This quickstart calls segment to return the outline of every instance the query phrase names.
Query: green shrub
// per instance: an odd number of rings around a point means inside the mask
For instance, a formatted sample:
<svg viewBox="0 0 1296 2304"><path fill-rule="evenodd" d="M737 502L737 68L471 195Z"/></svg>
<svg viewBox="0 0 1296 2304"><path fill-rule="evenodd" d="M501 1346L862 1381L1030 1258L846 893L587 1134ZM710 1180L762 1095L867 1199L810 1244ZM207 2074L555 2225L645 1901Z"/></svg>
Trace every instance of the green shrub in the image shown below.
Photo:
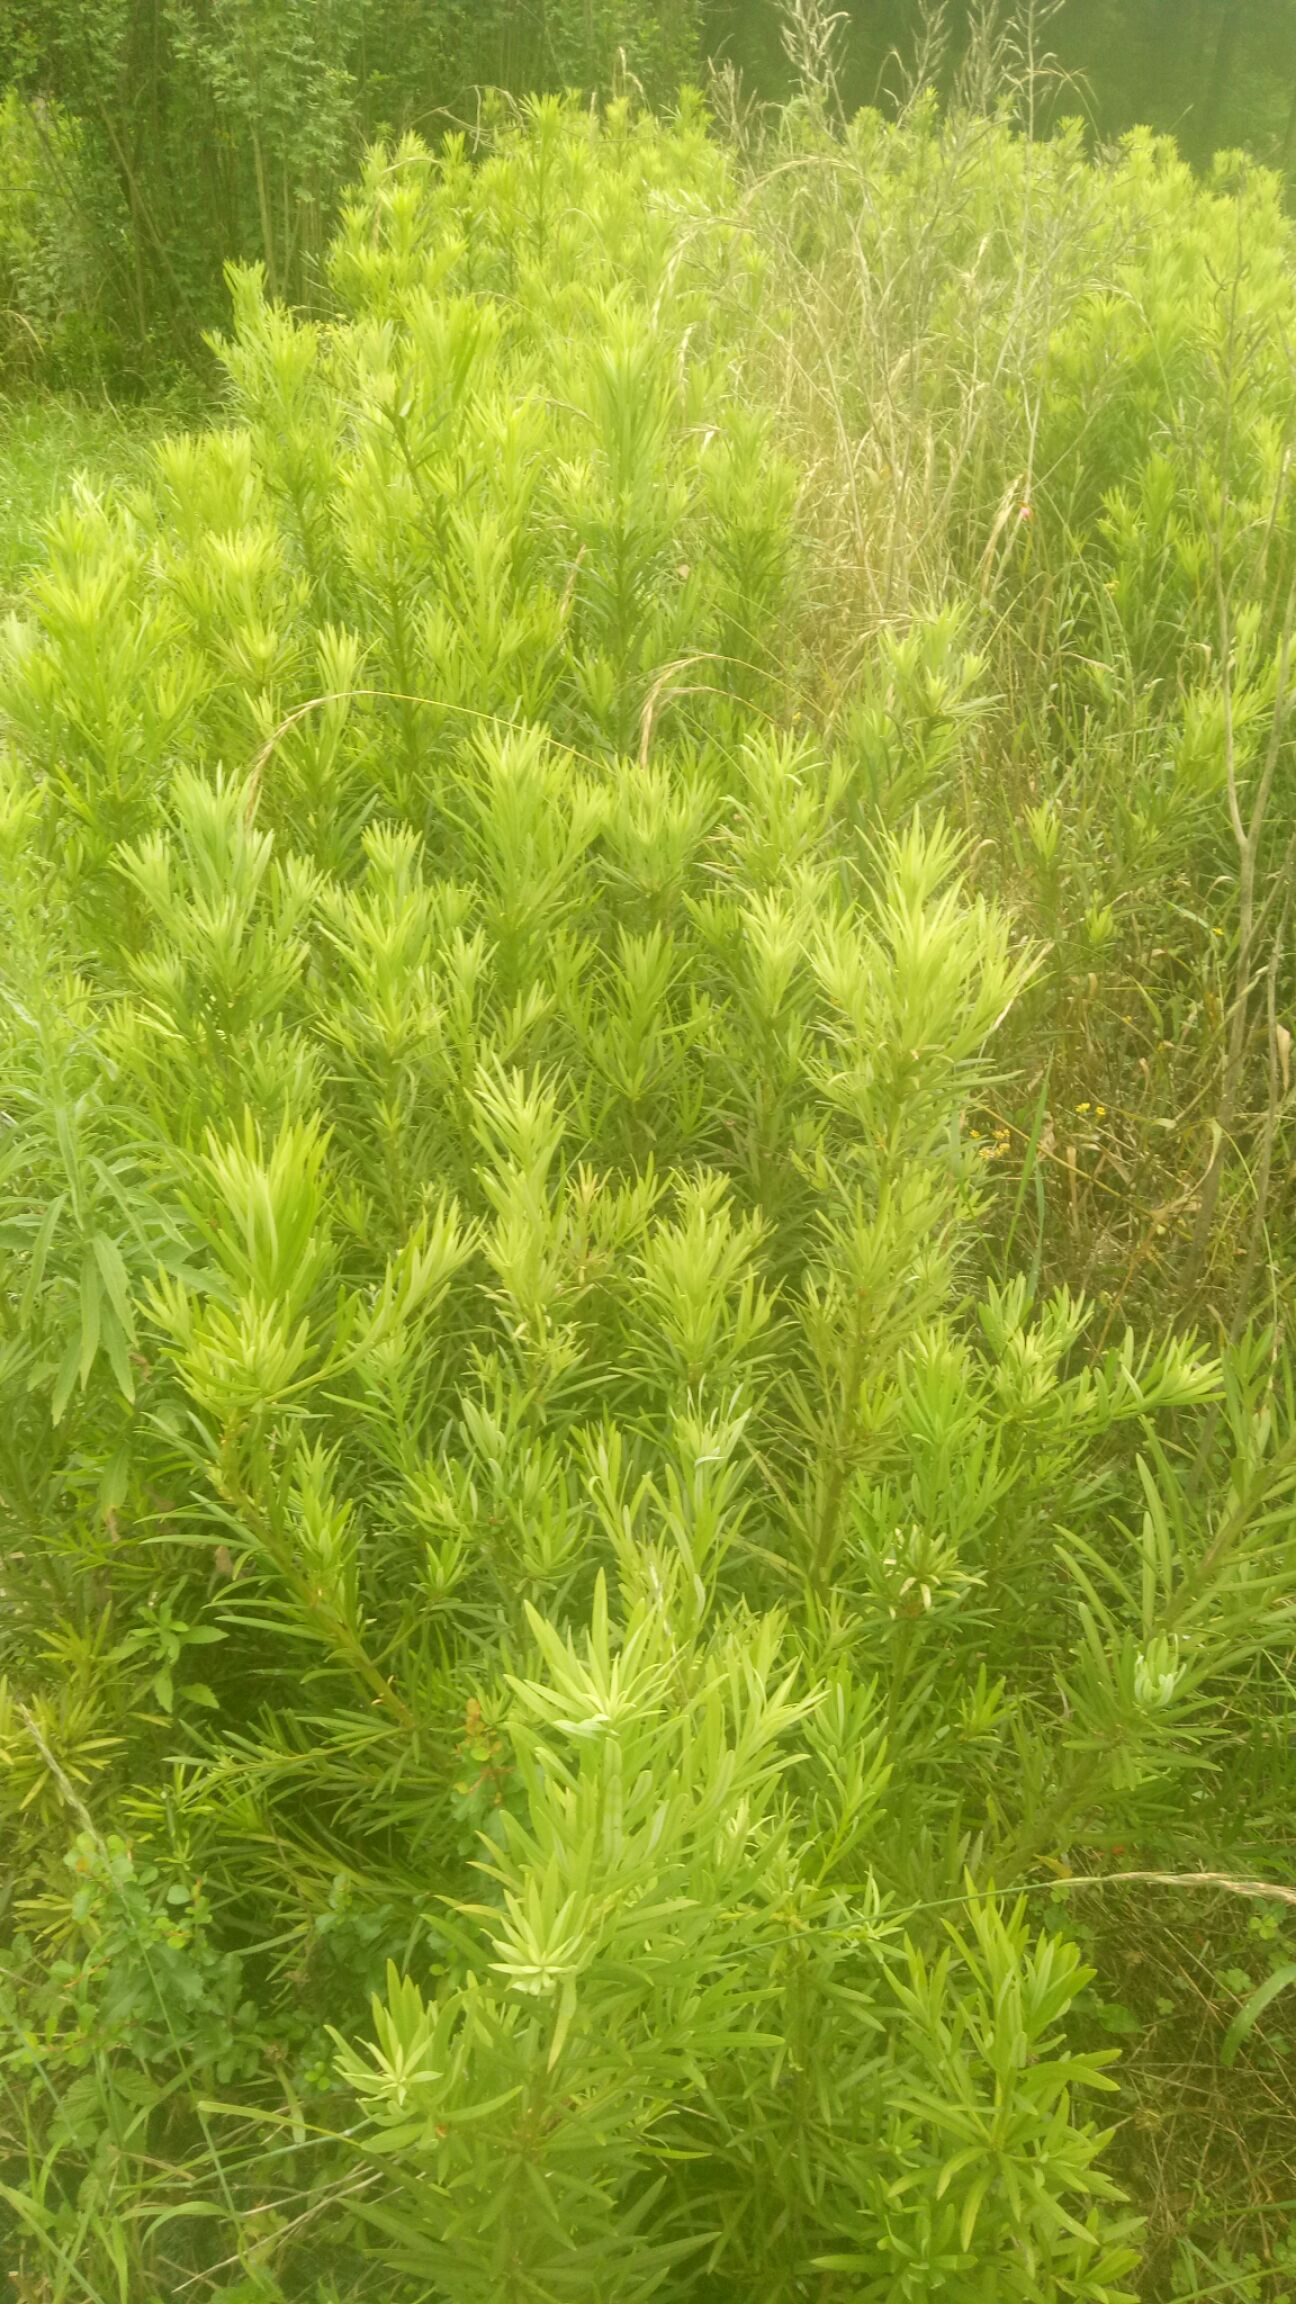
<svg viewBox="0 0 1296 2304"><path fill-rule="evenodd" d="M479 133L501 106L532 92L581 91L593 97L632 87L648 102L668 104L699 71L699 0L548 0L543 8L504 0L123 0L9 0L0 23L0 287L7 239L22 242L16 310L27 351L40 344L42 382L83 387L108 371L118 386L151 391L160 375L202 367L202 331L225 317L224 263L260 261L271 293L313 310L341 200L369 141L415 128L434 138L453 127ZM22 161L17 186L4 152Z"/></svg>
<svg viewBox="0 0 1296 2304"><path fill-rule="evenodd" d="M330 258L337 319L302 325L237 272L226 425L163 442L146 486L68 500L5 653L1 1454L7 1600L0 1789L9 1849L2 2184L22 2279L143 2303L192 2281L247 2297L605 2298L1117 2299L1138 2258L1090 2096L1113 2083L1081 2020L1089 1969L1039 1889L1116 1838L1171 1862L1200 1846L1237 1718L1291 1608L1292 1409L1264 1338L1211 1357L1180 1332L1144 1337L1021 1269L976 1121L1047 966L950 822L990 715L969 614L907 607L829 686L813 514L822 471L768 377L765 329L788 284L786 234L756 227L741 174L690 109L671 127L540 103L475 166L460 145L375 151ZM938 148L920 122L906 160L918 199Z"/></svg>
<svg viewBox="0 0 1296 2304"><path fill-rule="evenodd" d="M25 104L12 89L0 94L0 390L22 389L38 378L47 385L95 380L113 357L113 323L106 308L98 236L87 221L87 207L100 206L105 234L119 233L121 220L95 183L84 139L75 122L50 103Z"/></svg>
<svg viewBox="0 0 1296 2304"><path fill-rule="evenodd" d="M1008 896L1048 953L1009 1040L1024 1088L992 1114L1022 1146L1045 1116L1037 1175L1049 1209L1039 1246L1047 1276L1136 1307L1164 1305L1238 1329L1252 1312L1266 1244L1292 1225L1292 1166L1280 1147L1290 1108L1290 967L1285 914L1293 801L1290 730L1293 581L1291 234L1275 179L1229 156L1203 186L1165 143L1140 134L1101 167L1087 161L1076 133L1034 144L1006 123L919 110L895 129L866 113L839 140L812 134L759 153L744 212L769 262L757 391L808 479L803 518L814 539L813 691L822 723L861 760L881 819L899 824L918 797L943 803L978 846L981 885ZM875 633L894 666L876 706L861 712L859 667ZM936 742L916 751L891 733L893 700L921 713Z"/></svg>

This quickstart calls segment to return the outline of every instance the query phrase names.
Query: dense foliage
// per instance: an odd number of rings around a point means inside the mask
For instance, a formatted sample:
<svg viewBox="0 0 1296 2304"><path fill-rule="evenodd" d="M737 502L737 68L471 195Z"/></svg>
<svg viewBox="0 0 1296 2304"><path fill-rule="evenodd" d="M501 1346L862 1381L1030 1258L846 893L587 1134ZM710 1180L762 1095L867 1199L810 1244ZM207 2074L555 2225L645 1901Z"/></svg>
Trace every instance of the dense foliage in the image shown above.
<svg viewBox="0 0 1296 2304"><path fill-rule="evenodd" d="M1041 95L1046 113L1078 111L1105 140L1142 123L1174 134L1191 158L1203 164L1222 146L1244 146L1286 172L1296 163L1296 6L1289 0L1062 0L843 0L833 11L811 7L808 14L835 19L843 94L849 108L901 90L917 57L933 84L947 94L969 68L982 69L986 52L1033 57L1049 71ZM751 7L748 0L706 0L703 33L709 53L730 60L766 96L784 96L788 91L787 16L808 13L789 0Z"/></svg>
<svg viewBox="0 0 1296 2304"><path fill-rule="evenodd" d="M714 72L738 75L746 99L784 100L795 89L808 45L826 37L842 106L899 105L917 83L956 103L984 102L1023 69L1036 75L1035 126L1076 114L1101 141L1141 123L1171 132L1199 165L1221 147L1241 146L1290 176L1296 164L1296 0L856 0L832 10L821 0L383 0L9 0L0 15L0 381L152 390L162 367L201 363L201 333L224 316L223 263L260 260L271 292L311 305L321 295L324 254L343 193L369 140L415 130L434 142L450 128L474 129L492 90L626 92L660 104Z"/></svg>
<svg viewBox="0 0 1296 2304"><path fill-rule="evenodd" d="M302 321L237 272L223 423L161 442L144 485L66 501L4 647L0 1441L3 1587L0 2215L21 2298L350 2299L952 2299L1274 2295L1292 2129L1273 2076L1291 1913L1245 1891L1290 1867L1294 1422L1281 1243L1292 1239L1289 666L1296 583L1290 360L1296 292L1276 183L1232 163L1206 188L1148 137L1106 164L966 113L832 127L830 88L812 80L771 136L536 103L481 156L407 142L372 153L329 258L330 316ZM1188 2135L1138 2058L1177 2053L1200 2002ZM1166 1957L1167 1913L1241 1978ZM1237 2150L1207 2114L1231 2068Z"/></svg>
<svg viewBox="0 0 1296 2304"><path fill-rule="evenodd" d="M415 128L431 137L476 120L488 90L608 90L621 83L661 101L700 71L697 0L432 0L103 0L8 0L0 19L0 92L10 85L9 112L0 112L0 308L0 368L62 382L153 383L160 365L200 354L202 330L224 315L222 267L227 260L261 260L272 293L309 301L321 288L322 259L341 195L371 138ZM5 175L21 186L21 202L5 202Z"/></svg>

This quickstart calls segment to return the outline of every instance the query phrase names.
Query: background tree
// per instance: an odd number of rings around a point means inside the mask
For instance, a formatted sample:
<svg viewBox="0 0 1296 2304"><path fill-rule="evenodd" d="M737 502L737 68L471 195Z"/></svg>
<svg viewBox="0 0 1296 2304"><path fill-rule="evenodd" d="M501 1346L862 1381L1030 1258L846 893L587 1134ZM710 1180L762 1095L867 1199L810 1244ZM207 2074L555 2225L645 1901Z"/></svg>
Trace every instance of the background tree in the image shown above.
<svg viewBox="0 0 1296 2304"><path fill-rule="evenodd" d="M40 204L58 186L75 211L101 308L112 316L110 357L119 371L144 377L161 357L191 354L228 309L222 270L227 261L261 261L272 293L308 304L318 284L323 246L365 145L386 130L437 133L477 116L482 88L519 93L610 88L621 76L637 81L650 101L667 101L699 67L697 0L554 0L235 0L14 0L0 17L0 83L24 99L33 128Z"/></svg>
<svg viewBox="0 0 1296 2304"><path fill-rule="evenodd" d="M1054 111L1080 110L1101 138L1116 137L1140 122L1177 135L1187 155L1200 163L1222 145L1248 145L1267 161L1288 167L1296 157L1296 7L1291 0L1064 0L1060 9L1036 5L1033 12L1042 47L1051 51L1059 68ZM934 66L937 85L948 93L972 40L1019 38L1033 10L1001 0L948 0L938 9L928 0L843 0L838 14L842 99L848 112L894 93L920 53ZM772 98L787 93L788 71L778 0L706 0L703 30L709 54L732 62L756 92Z"/></svg>

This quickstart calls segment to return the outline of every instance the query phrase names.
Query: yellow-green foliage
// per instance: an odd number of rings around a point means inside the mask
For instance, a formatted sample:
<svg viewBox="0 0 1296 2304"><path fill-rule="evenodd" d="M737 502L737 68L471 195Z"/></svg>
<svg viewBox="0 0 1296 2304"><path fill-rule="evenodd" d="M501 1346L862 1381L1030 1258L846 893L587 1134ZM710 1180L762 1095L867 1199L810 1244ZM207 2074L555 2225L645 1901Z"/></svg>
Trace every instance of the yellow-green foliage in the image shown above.
<svg viewBox="0 0 1296 2304"><path fill-rule="evenodd" d="M4 653L0 1470L6 1612L0 1742L9 1946L0 1983L0 2215L31 2295L406 2300L1116 2300L1138 2256L1092 2109L1110 2054L1081 2029L1089 1971L1039 1883L1135 1841L1163 1868L1230 1859L1266 1794L1226 1830L1208 1790L1290 1605L1292 1440L1276 1340L1136 1334L1074 1285L1043 1285L1041 1046L1075 1061L1059 955L1096 905L1066 803L1120 723L1087 696L1153 694L1136 761L1224 805L1282 730L1273 585L1287 521L1208 499L1211 328L1189 335L1180 380L1147 346L1180 306L1135 294L1140 232L1175 202L1205 236L1278 229L1139 150L1111 173L979 128L926 298L881 234L912 239L959 141L930 121L792 148L756 181L689 110L673 126L539 105L484 158L407 146L372 155L331 257L337 318L303 326L236 274L226 422L161 444L147 486L66 503ZM999 730L1011 794L1034 712L1051 721L1059 765L1034 814L1025 928L963 836L993 821L988 748ZM889 279L948 366L890 364L894 451L816 351L835 280L841 341L871 374L867 298ZM1258 390L1218 455L1261 493L1284 467ZM1211 658L1197 532L1218 537L1235 654ZM846 530L815 519L851 438L864 441ZM986 1159L992 1095L1021 1110L1031 1158ZM1030 319L1015 262L1038 230L1057 305ZM901 582L894 555L918 490L930 515ZM1033 452L1031 537L1007 536ZM1127 508L1160 488L1161 546ZM1192 840L1228 846L1203 797ZM1195 446L1169 419L1196 393Z"/></svg>
<svg viewBox="0 0 1296 2304"><path fill-rule="evenodd" d="M817 712L854 754L885 822L939 799L983 845L978 870L1049 948L1017 1042L1027 1083L1048 1068L1053 1218L1040 1250L1058 1276L1233 1323L1251 1311L1265 1225L1292 1223L1291 1174L1275 1132L1289 1092L1290 961L1283 957L1293 789L1288 730L1296 539L1291 378L1296 305L1291 236L1275 179L1226 154L1203 185L1165 142L1141 133L1102 167L1086 159L1078 133L1037 144L978 117L941 122L922 108L898 127L864 113L840 141L815 140L756 170L743 211L770 264L752 380L804 474ZM965 739L938 752L895 741L892 697ZM879 707L860 700L879 643L895 665ZM1031 1135L1033 1102L1020 1094L1005 1110L1021 1141Z"/></svg>

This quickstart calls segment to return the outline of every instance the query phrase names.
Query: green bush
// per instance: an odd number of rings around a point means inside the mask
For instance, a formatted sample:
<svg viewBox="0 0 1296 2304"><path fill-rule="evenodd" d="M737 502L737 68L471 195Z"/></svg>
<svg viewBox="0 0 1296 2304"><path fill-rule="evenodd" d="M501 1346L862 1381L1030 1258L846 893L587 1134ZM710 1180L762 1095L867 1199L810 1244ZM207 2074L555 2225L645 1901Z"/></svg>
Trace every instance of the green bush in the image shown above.
<svg viewBox="0 0 1296 2304"><path fill-rule="evenodd" d="M1071 385L1097 325L1091 279L1173 191L1181 216L1262 236L1268 218L1146 160L1094 174L1066 144L1035 168L1007 127L803 137L755 181L690 108L671 126L542 101L476 165L461 144L375 150L329 259L336 318L304 325L236 272L225 425L162 442L147 485L68 500L5 650L1 1471L6 1609L0 1739L7 1862L0 2198L31 2293L262 2298L606 2299L1118 2299L1139 2258L1092 2093L1113 2088L1082 1955L1045 1883L1103 1869L1113 1842L1162 1869L1218 1852L1220 1784L1250 1827L1237 1723L1281 1674L1292 1594L1293 1421L1276 1330L1200 1349L1181 1325L1137 1333L1017 1245L1045 1140L997 1165L983 1113L1075 1019L1050 973L1095 891L1037 821L1059 922L1026 931L970 843L1014 620L1054 613L1056 560L978 585L1018 426L1054 442L1035 497L1088 550L1092 585L1067 612L1067 679L1088 682L1103 598L1145 680L1165 681L1180 562L1122 594L1121 475L1162 450L1161 365L1136 330L1096 383ZM813 350L820 292L865 363L851 295L904 282L933 332L964 312L944 374L914 357L890 440L928 442L926 466L884 459L872 522L864 459L845 543L817 514L863 421ZM977 200L1075 232L1045 325L986 258ZM900 590L857 608L897 545L879 517L896 474L931 514ZM1261 610L1225 708L1282 734ZM997 328L1006 384L986 407L957 359ZM1256 596L1253 516L1225 544ZM920 290L912 229L946 232ZM1067 498L1097 432L1111 467ZM1047 358L1048 416L1019 388ZM944 167L971 193L930 206Z"/></svg>
<svg viewBox="0 0 1296 2304"><path fill-rule="evenodd" d="M22 181L13 189L0 156L0 284L7 236L16 231L26 248L14 309L30 343L46 344L52 302L65 326L40 366L44 383L86 385L108 371L116 386L150 392L163 372L202 367L202 331L227 317L222 270L225 261L260 261L271 293L314 309L340 200L369 142L414 128L435 139L451 127L476 133L499 104L532 92L637 90L648 102L669 103L699 67L698 0L550 0L543 8L510 0L52 0L9 0L0 23L0 94L6 107L0 147L23 155Z"/></svg>
<svg viewBox="0 0 1296 2304"><path fill-rule="evenodd" d="M1037 1245L1047 1275L1124 1304L1166 1305L1237 1330L1253 1312L1266 1249L1296 1218L1283 1134L1289 1109L1291 980L1285 928L1293 799L1290 729L1293 584L1291 232L1275 180L1232 155L1201 185L1167 143L1143 135L1096 168L1071 130L1045 145L974 116L940 124L922 108L897 129L865 113L845 135L761 154L746 211L770 263L754 387L806 477L802 519L814 538L810 694L836 740L853 749L883 822L939 800L978 844L980 884L1007 897L1048 953L1009 1036L1024 1092L1000 1097L994 1116L1022 1146L1046 1118L1035 1179L1050 1208ZM862 710L859 665L875 634L892 669L875 702ZM893 737L894 706L920 713L933 733L920 749Z"/></svg>
<svg viewBox="0 0 1296 2304"><path fill-rule="evenodd" d="M94 379L113 356L113 322L105 303L99 232L88 224L88 207L99 208L104 235L120 233L120 219L93 182L84 140L75 123L50 104L27 105L11 90L0 94L0 390L22 389L38 378L48 385Z"/></svg>

